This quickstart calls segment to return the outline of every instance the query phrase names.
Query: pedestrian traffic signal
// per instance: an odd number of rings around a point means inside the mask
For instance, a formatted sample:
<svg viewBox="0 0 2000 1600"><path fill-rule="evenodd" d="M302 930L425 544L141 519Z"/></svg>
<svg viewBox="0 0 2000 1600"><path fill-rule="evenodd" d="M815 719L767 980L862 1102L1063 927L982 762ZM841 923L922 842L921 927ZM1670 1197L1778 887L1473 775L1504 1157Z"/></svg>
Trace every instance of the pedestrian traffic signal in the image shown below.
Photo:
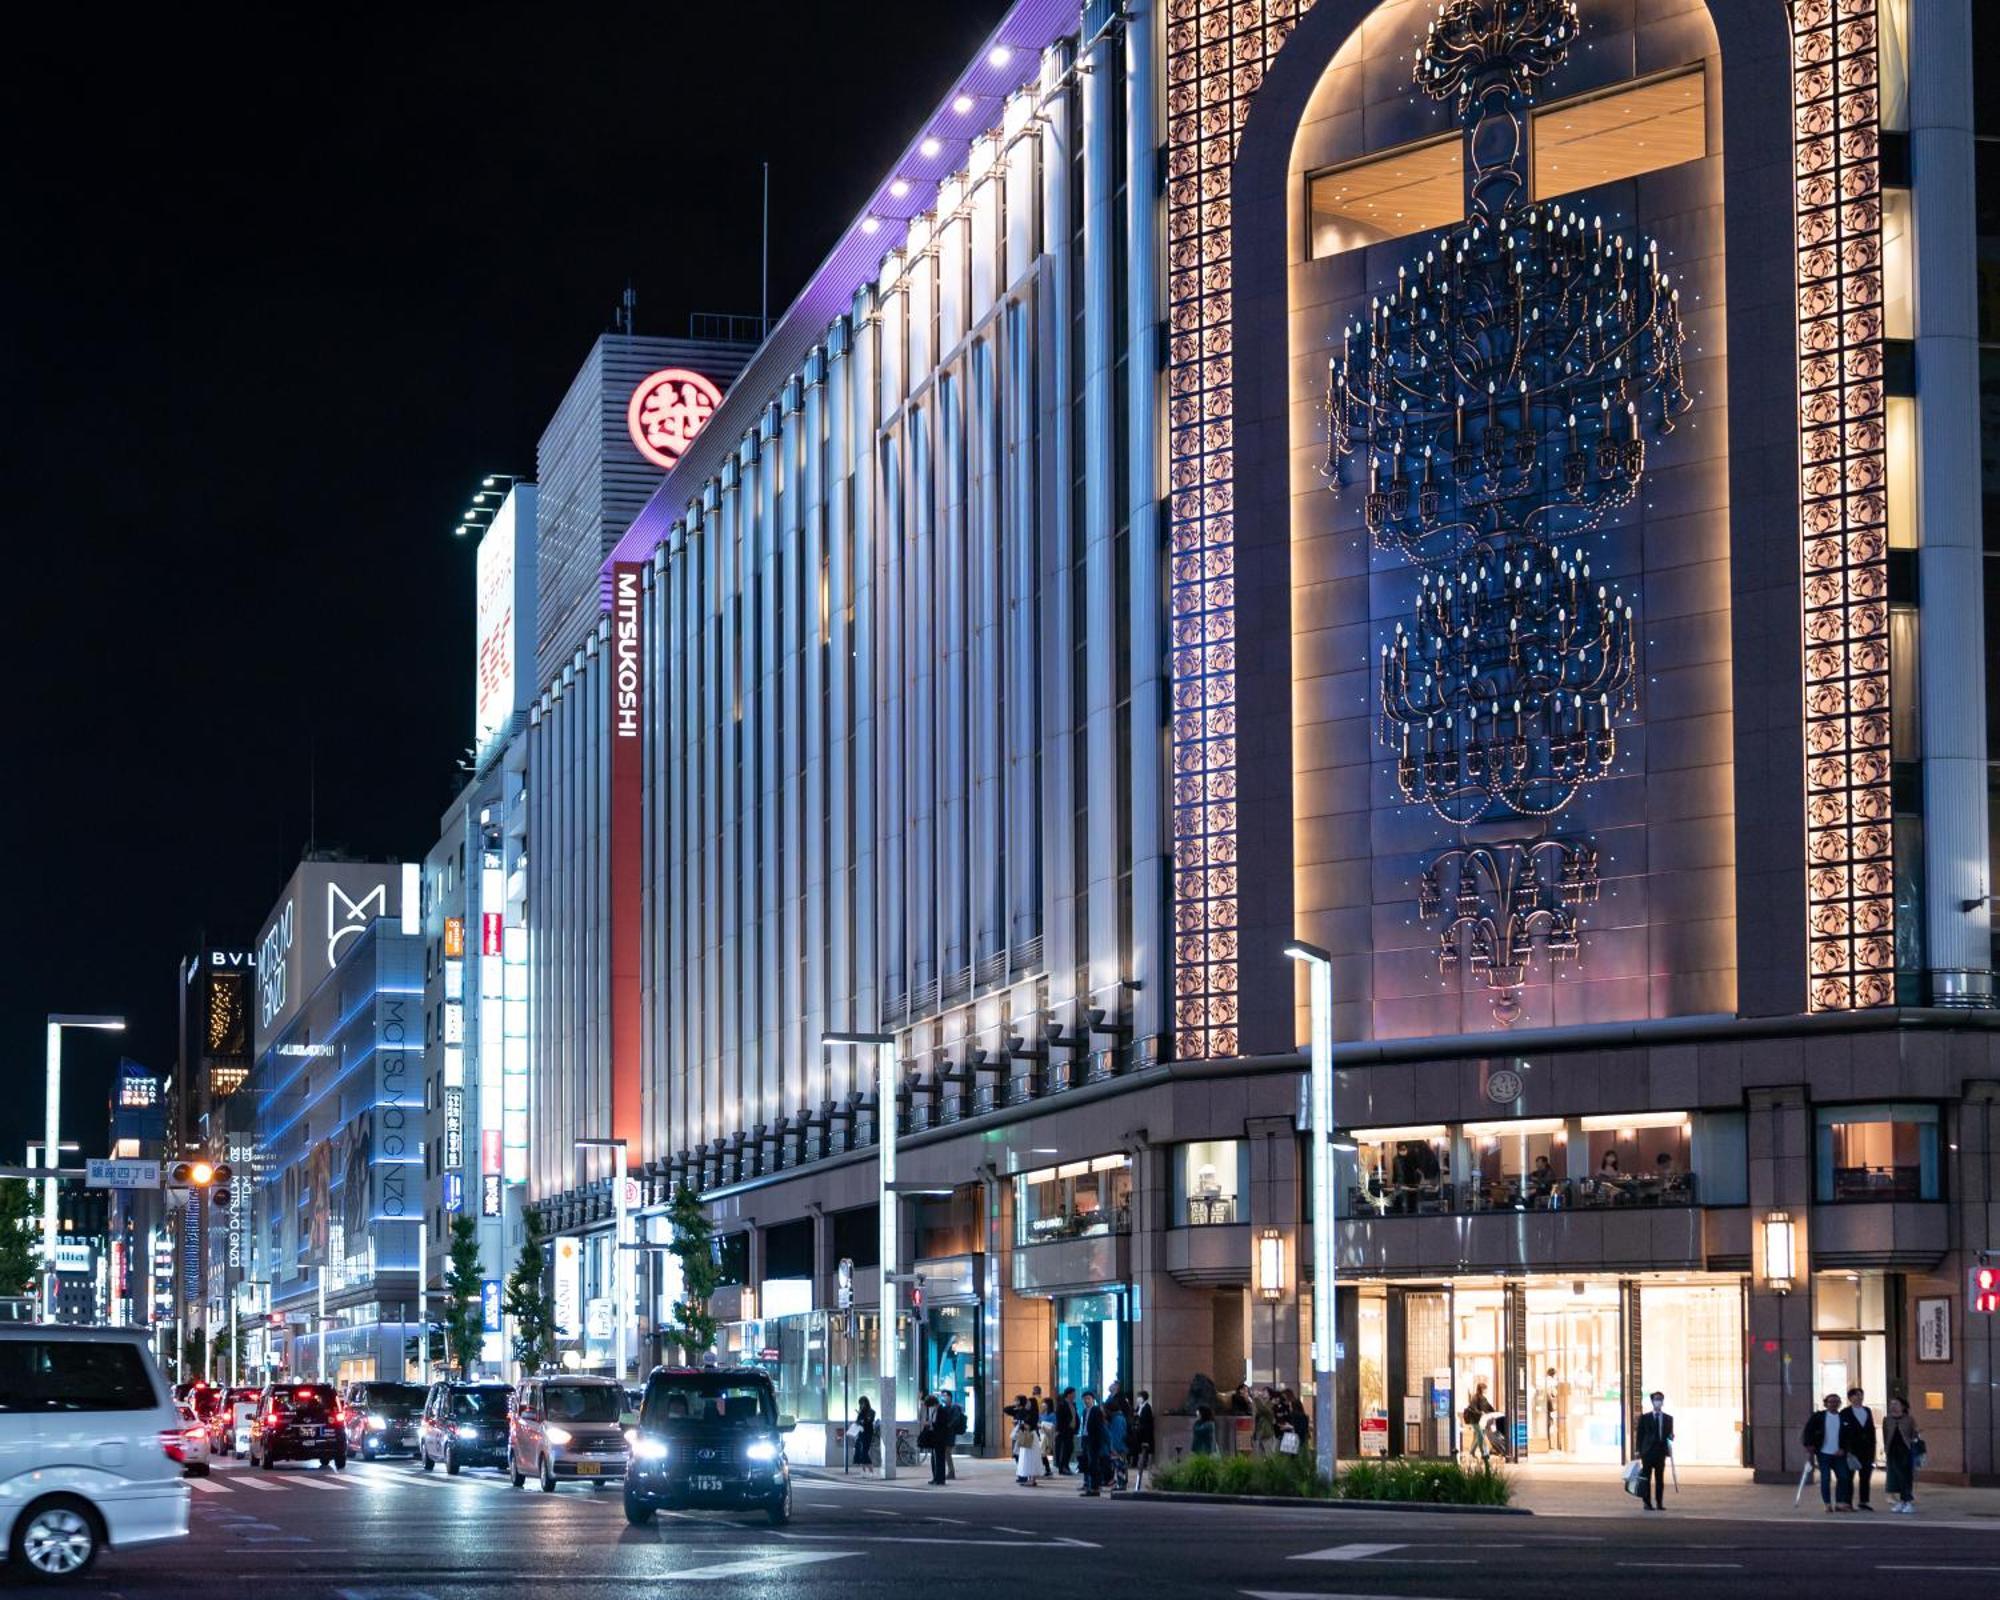
<svg viewBox="0 0 2000 1600"><path fill-rule="evenodd" d="M1981 1265L1971 1268L1968 1301L1969 1310L1975 1313L2000 1315L2000 1266Z"/></svg>

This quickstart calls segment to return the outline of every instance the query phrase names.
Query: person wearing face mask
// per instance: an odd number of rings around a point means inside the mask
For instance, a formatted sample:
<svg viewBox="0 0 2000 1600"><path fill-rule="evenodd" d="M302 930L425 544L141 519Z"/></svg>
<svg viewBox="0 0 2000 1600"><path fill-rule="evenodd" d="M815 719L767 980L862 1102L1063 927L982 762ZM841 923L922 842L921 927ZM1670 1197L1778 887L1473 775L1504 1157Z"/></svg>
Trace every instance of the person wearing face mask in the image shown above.
<svg viewBox="0 0 2000 1600"><path fill-rule="evenodd" d="M1877 1459L1878 1430L1873 1410L1864 1403L1864 1392L1859 1386L1848 1389L1846 1407L1840 1414L1840 1442L1855 1480L1860 1511L1873 1512L1870 1492ZM1843 1485L1843 1502L1847 1499Z"/></svg>
<svg viewBox="0 0 2000 1600"><path fill-rule="evenodd" d="M1664 1510L1665 1475L1674 1437L1674 1417L1664 1411L1664 1393L1655 1389L1650 1396L1650 1408L1640 1416L1635 1434L1635 1453L1642 1467L1641 1486L1642 1499L1646 1510Z"/></svg>

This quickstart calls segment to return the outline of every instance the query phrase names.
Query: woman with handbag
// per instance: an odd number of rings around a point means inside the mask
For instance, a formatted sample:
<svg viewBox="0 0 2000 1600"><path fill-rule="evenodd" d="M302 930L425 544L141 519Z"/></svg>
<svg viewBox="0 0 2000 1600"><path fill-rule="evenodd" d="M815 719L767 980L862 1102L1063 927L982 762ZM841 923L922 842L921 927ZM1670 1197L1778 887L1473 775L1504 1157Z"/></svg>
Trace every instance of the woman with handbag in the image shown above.
<svg viewBox="0 0 2000 1600"><path fill-rule="evenodd" d="M1016 1482L1018 1486L1036 1487L1041 1465L1041 1452L1038 1414L1028 1407L1026 1396L1016 1396L1016 1408L1008 1410L1014 1421L1009 1445L1016 1462Z"/></svg>
<svg viewBox="0 0 2000 1600"><path fill-rule="evenodd" d="M1901 1397L1892 1397L1888 1403L1882 1431L1886 1466L1885 1489L1891 1499L1891 1513L1914 1514L1914 1479L1923 1457L1925 1447L1906 1402Z"/></svg>
<svg viewBox="0 0 2000 1600"><path fill-rule="evenodd" d="M877 1427L877 1419L869 1398L864 1394L859 1400L854 1420L850 1425L851 1453L850 1460L853 1465L865 1470L871 1465L871 1453Z"/></svg>

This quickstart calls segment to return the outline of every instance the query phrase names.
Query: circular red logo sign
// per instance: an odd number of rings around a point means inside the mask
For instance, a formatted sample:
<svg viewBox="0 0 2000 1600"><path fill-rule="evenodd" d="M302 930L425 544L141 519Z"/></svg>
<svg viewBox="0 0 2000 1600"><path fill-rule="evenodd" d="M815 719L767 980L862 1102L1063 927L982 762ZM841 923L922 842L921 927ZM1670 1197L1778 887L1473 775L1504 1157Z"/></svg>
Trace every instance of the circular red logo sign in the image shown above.
<svg viewBox="0 0 2000 1600"><path fill-rule="evenodd" d="M637 450L650 462L664 469L672 469L723 398L719 389L709 378L687 369L669 368L652 373L635 388L628 404L628 432Z"/></svg>

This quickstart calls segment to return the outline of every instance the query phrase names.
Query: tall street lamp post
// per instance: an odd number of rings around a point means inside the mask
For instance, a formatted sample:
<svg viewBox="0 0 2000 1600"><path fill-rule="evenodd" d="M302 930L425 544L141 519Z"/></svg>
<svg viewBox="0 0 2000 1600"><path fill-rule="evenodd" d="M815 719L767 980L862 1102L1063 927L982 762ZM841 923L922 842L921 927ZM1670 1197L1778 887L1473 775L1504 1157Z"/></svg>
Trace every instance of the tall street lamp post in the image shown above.
<svg viewBox="0 0 2000 1600"><path fill-rule="evenodd" d="M616 1151L617 1163L614 1197L614 1247L612 1253L613 1299L616 1325L615 1344L616 1375L621 1386L625 1381L629 1326L635 1315L627 1290L627 1232L628 1210L626 1196L629 1154L626 1140L622 1138L576 1138L574 1142L577 1149L606 1149Z"/></svg>
<svg viewBox="0 0 2000 1600"><path fill-rule="evenodd" d="M58 1164L62 1031L66 1028L83 1028L121 1032L126 1026L122 1017L108 1015L51 1013L47 1015L45 1141L50 1176L44 1181L43 1253L45 1261L44 1284L45 1320L55 1322L56 1300L55 1282L58 1229L58 1182L53 1170Z"/></svg>
<svg viewBox="0 0 2000 1600"><path fill-rule="evenodd" d="M1335 1213L1333 1044L1332 1029L1332 964L1328 951L1298 940L1286 946L1285 955L1309 968L1311 1026L1309 1099L1312 1145L1311 1177L1313 1201L1313 1316L1314 1424L1318 1468L1331 1478L1336 1469L1334 1369L1337 1335L1335 1300L1337 1222Z"/></svg>
<svg viewBox="0 0 2000 1600"><path fill-rule="evenodd" d="M880 1324L878 1336L878 1379L881 1395L878 1417L878 1437L882 1440L881 1467L885 1480L896 1476L896 1328L899 1294L898 1223L896 1193L896 1049L893 1035L873 1033L827 1032L822 1035L823 1048L844 1045L874 1048L876 1064L876 1141L878 1157L878 1209L880 1300Z"/></svg>

